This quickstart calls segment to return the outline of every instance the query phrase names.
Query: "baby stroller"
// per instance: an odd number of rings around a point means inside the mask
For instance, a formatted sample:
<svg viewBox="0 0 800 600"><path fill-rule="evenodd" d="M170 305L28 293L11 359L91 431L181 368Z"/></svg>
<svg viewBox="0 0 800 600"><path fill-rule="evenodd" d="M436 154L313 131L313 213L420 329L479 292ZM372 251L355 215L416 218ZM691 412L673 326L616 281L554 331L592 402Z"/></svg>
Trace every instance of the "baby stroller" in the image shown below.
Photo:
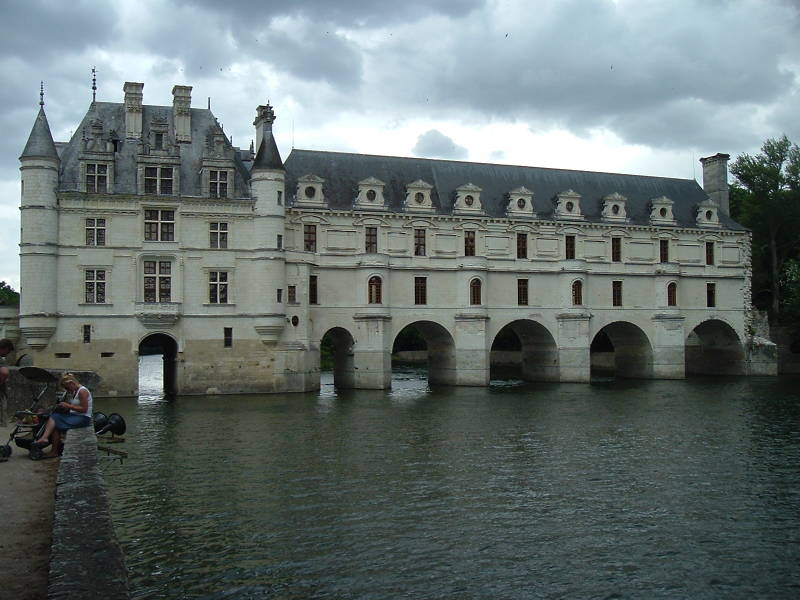
<svg viewBox="0 0 800 600"><path fill-rule="evenodd" d="M12 441L20 448L27 450L31 458L41 458L41 451L31 445L41 435L50 415L50 410L37 409L37 405L48 389L50 384L55 384L58 380L57 376L42 368L30 366L19 368L20 374L33 383L40 384L38 392L33 393L33 400L29 409L15 412L16 423L6 444L0 447L0 459L7 459L12 453ZM63 392L59 395L63 397Z"/></svg>

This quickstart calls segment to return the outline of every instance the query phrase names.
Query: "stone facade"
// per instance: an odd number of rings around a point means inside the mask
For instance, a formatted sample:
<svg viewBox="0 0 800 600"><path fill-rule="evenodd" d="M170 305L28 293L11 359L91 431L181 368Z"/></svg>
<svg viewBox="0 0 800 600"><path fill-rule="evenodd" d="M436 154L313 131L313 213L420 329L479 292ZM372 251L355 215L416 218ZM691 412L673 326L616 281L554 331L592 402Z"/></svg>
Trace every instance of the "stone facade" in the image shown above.
<svg viewBox="0 0 800 600"><path fill-rule="evenodd" d="M164 353L168 386L182 394L303 391L319 388L320 343L327 334L333 343L336 383L344 387L383 388L390 386L392 347L403 328L414 325L427 342L430 381L458 385L488 385L494 339L510 327L519 341L522 375L529 380L589 381L593 361L607 363L610 350L616 372L625 377L680 378L693 371L723 373L771 372L772 365L750 361L750 234L727 215L726 154L704 159L713 195L689 180L295 150L283 164L271 130L276 117L270 105L257 107L255 143L248 151L233 147L209 110L190 108L191 87L175 86L173 107L144 105L142 84L128 82L123 103L93 103L70 142L55 144L42 108L21 159L22 182L21 305L18 325L5 315L4 325L42 366L93 369L103 377L98 395L136 395L139 353L158 348Z"/></svg>

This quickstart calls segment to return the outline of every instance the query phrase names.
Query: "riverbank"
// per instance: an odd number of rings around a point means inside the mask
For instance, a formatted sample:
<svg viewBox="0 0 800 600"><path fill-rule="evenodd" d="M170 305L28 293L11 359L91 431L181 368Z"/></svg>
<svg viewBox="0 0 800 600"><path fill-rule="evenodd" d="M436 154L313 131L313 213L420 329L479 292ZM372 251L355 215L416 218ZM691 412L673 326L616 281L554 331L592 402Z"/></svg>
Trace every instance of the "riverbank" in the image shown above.
<svg viewBox="0 0 800 600"><path fill-rule="evenodd" d="M3 530L0 539L0 587L4 596L21 600L39 600L47 597L48 578L54 506L54 489L58 470L59 460L30 461L27 451L14 446L12 454L8 461L0 463L0 477L3 483L0 487L0 526ZM6 442L13 427L0 428L1 442Z"/></svg>

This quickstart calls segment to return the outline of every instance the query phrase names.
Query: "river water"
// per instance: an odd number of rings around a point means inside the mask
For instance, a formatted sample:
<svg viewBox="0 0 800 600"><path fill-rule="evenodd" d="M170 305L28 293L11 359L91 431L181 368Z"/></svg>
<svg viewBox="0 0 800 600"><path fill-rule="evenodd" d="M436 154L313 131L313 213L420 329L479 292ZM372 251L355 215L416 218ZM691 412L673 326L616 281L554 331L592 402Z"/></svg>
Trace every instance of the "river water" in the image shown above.
<svg viewBox="0 0 800 600"><path fill-rule="evenodd" d="M800 598L800 394L796 380L772 378L720 378L677 381L620 381L589 385L498 382L488 388L428 388L422 371L397 372L391 391L336 392L329 377L319 394L182 398L168 404L152 393L138 400L96 400L96 410L122 412L128 423L126 462L103 461L114 520L126 557L134 598L417 599L646 598Z"/></svg>

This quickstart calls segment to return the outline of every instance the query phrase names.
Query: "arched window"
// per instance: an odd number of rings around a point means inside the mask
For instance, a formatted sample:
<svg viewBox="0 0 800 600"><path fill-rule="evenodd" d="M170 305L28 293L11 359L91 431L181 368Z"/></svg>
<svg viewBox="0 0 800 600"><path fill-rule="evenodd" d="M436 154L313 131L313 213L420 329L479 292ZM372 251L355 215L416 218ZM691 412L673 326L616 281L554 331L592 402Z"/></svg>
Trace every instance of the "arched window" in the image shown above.
<svg viewBox="0 0 800 600"><path fill-rule="evenodd" d="M677 306L677 284L674 282L670 282L667 287L667 305L671 307Z"/></svg>
<svg viewBox="0 0 800 600"><path fill-rule="evenodd" d="M382 282L381 278L377 276L374 276L369 279L368 284L368 304L382 304Z"/></svg>
<svg viewBox="0 0 800 600"><path fill-rule="evenodd" d="M470 305L481 305L482 303L481 299L482 293L481 287L482 283L481 280L476 278L470 281Z"/></svg>
<svg viewBox="0 0 800 600"><path fill-rule="evenodd" d="M579 306L583 304L582 297L582 281L578 280L572 283L572 304L575 306Z"/></svg>

